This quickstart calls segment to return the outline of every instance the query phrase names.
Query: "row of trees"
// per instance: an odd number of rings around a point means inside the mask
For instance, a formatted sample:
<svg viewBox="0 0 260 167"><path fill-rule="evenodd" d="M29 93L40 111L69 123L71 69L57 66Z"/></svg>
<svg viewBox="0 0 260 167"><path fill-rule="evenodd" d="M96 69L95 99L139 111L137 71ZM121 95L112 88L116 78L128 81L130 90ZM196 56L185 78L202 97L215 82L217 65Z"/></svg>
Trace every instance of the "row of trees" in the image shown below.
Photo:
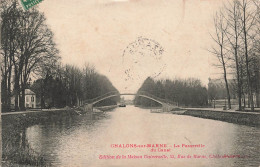
<svg viewBox="0 0 260 167"><path fill-rule="evenodd" d="M42 108L49 107L56 107L73 106L81 104L84 100L96 97L110 91L117 91L105 76L98 74L94 68L88 65L84 69L80 69L73 66L67 65L64 66L60 65L60 59L58 50L54 42L52 31L48 28L44 14L33 8L28 11L24 11L20 6L16 0L1 0L1 51L1 73L2 77L1 86L2 103L3 111L9 111L11 108L11 101L14 96L14 104L15 110L25 110L25 89L30 88L35 92L40 102ZM114 100L108 100L103 103L114 103ZM31 86L30 84L30 80L36 80Z"/></svg>
<svg viewBox="0 0 260 167"><path fill-rule="evenodd" d="M42 67L51 65L57 61L60 58L57 56L58 52L53 41L53 34L47 26L45 22L45 18L43 14L39 12L35 9L25 12L20 8L18 2L13 0L5 1L1 0L1 64L2 80L1 84L2 100L3 107L6 111L10 109L12 94L15 98L15 109L25 109L24 101L25 97L25 89L30 78L31 74L41 70Z"/></svg>
<svg viewBox="0 0 260 167"><path fill-rule="evenodd" d="M168 100L174 102L175 102L180 106L205 106L208 104L207 91L206 87L203 87L200 80L191 78L186 80L177 79L173 80L168 79L164 80L157 80L157 81L149 77L144 81L144 82L141 87L138 91L143 91L151 94L159 98ZM155 106L160 105L148 99L146 99L142 97L135 97L135 104L138 105L151 106Z"/></svg>
<svg viewBox="0 0 260 167"><path fill-rule="evenodd" d="M230 96L230 89L228 79L229 78L228 73L231 72L234 79L235 77L235 87L239 106L239 110L242 110L242 98L245 103L247 97L248 105L253 112L255 106L260 107L259 88L260 90L260 42L259 37L260 39L260 11L259 13L260 8L259 1L251 0L233 0L225 2L222 8L218 11L214 17L215 32L211 34L211 36L215 44L209 50L220 62L216 65L223 70L223 78L225 82L225 87L227 94L228 104L228 108L231 109Z"/></svg>
<svg viewBox="0 0 260 167"><path fill-rule="evenodd" d="M225 83L223 79L213 79L209 78L208 87L208 99L212 104L213 100L227 99L226 87L225 89ZM237 96L235 80L233 79L229 79L228 82L228 84L230 92L230 98L232 99L236 99Z"/></svg>
<svg viewBox="0 0 260 167"><path fill-rule="evenodd" d="M81 105L88 99L92 99L102 95L108 92L117 91L117 90L105 76L98 74L93 66L87 65L82 69L71 65L66 65L62 67L58 66L50 70L46 70L45 77L37 80L32 84L31 88L37 95L37 99L40 99L40 104L42 108L49 107L54 107L77 106ZM113 98L100 102L99 105L107 105L116 104L119 98Z"/></svg>

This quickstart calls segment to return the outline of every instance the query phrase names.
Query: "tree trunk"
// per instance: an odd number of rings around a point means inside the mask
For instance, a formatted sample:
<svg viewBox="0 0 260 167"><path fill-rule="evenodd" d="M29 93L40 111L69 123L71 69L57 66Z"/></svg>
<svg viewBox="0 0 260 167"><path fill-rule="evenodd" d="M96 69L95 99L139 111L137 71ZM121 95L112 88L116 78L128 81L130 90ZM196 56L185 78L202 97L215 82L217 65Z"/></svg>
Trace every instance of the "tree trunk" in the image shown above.
<svg viewBox="0 0 260 167"><path fill-rule="evenodd" d="M250 108L251 104L250 106L251 101L249 93L248 96L248 108Z"/></svg>
<svg viewBox="0 0 260 167"><path fill-rule="evenodd" d="M224 65L224 77L226 88L228 103L228 109L231 109L231 106L230 95L228 83L226 75L226 69Z"/></svg>
<svg viewBox="0 0 260 167"><path fill-rule="evenodd" d="M259 98L260 93L259 88L260 90L260 68L259 70L260 66L260 57L257 61L256 59L257 64L255 64L255 82L256 80L255 87L256 101L256 107L260 107L260 96Z"/></svg>
<svg viewBox="0 0 260 167"><path fill-rule="evenodd" d="M244 4L243 13L243 25L244 41L245 53L246 61L246 65L247 79L248 89L249 93L248 91L249 98L248 98L252 113L254 110L254 106L253 95L251 82L251 78L249 69L249 65L248 50L247 35L246 18L246 11L245 6Z"/></svg>
<svg viewBox="0 0 260 167"><path fill-rule="evenodd" d="M22 84L21 96L20 100L21 98L20 103L20 108L23 112L24 111L26 110L25 105L25 86L23 85Z"/></svg>
<svg viewBox="0 0 260 167"><path fill-rule="evenodd" d="M244 110L246 106L246 98L244 93Z"/></svg>
<svg viewBox="0 0 260 167"><path fill-rule="evenodd" d="M1 100L3 111L7 110L8 107L7 102L7 98L6 98L8 93L7 90L7 57L5 54L4 59L4 68L3 70L1 66L1 73L2 71L1 77L2 75L2 80L0 81L1 83L1 93L2 97L1 95L2 99Z"/></svg>
<svg viewBox="0 0 260 167"><path fill-rule="evenodd" d="M2 106L3 111L7 111L8 107L7 102L6 96L7 98L7 90L6 86L7 88L6 82L6 78L5 80L4 76L1 82L1 92L2 100L1 98Z"/></svg>
<svg viewBox="0 0 260 167"><path fill-rule="evenodd" d="M19 83L18 85L17 81L15 81L15 85L14 88L15 86L14 90L15 102L15 110L18 111L19 111L19 91L20 93L19 87ZM15 80L17 80L16 78Z"/></svg>
<svg viewBox="0 0 260 167"><path fill-rule="evenodd" d="M41 80L41 109L45 108L46 106L45 105L44 92L44 87L43 82L45 81Z"/></svg>
<svg viewBox="0 0 260 167"><path fill-rule="evenodd" d="M238 89L237 93L238 97L238 103L239 107L238 110L241 111L242 109L242 105L241 100L242 96L241 87L241 83L239 77L240 76L237 76L237 81ZM240 72L237 72L237 75L239 75L238 73ZM239 70L238 68L237 70Z"/></svg>
<svg viewBox="0 0 260 167"><path fill-rule="evenodd" d="M256 107L260 108L258 107L260 107L260 103L259 90L257 88L256 95Z"/></svg>
<svg viewBox="0 0 260 167"><path fill-rule="evenodd" d="M234 28L235 36L235 49L234 47L235 55L236 68L237 78L237 83L238 89L237 93L238 97L239 111L241 110L241 100L242 96L241 87L242 85L240 81L241 80L239 72L239 67L238 52L238 35L237 24L238 20L237 20L238 18L236 10L236 4L234 1L234 20L235 24Z"/></svg>
<svg viewBox="0 0 260 167"><path fill-rule="evenodd" d="M21 77L20 75L21 83L21 88L20 92L21 90L20 99L20 108L23 112L25 109L25 85L23 79L23 74L22 76L23 72L21 70Z"/></svg>
<svg viewBox="0 0 260 167"><path fill-rule="evenodd" d="M259 74L260 76L260 72L259 72L255 75L257 76L256 79L256 83L257 81L256 86L256 107L258 107L259 109L260 105L260 99L259 94L260 96L260 89L259 91L260 87L260 80L259 82L260 79Z"/></svg>
<svg viewBox="0 0 260 167"><path fill-rule="evenodd" d="M240 112L241 108L241 95L242 97L241 86L242 86L240 80L239 68L238 57L237 48L238 50L238 45L237 41L238 43L237 29L235 24L235 31L236 35L235 39L236 41L234 51L235 49L235 54L236 68L237 78L237 82L238 92L237 90L238 99L239 109L238 109Z"/></svg>
<svg viewBox="0 0 260 167"><path fill-rule="evenodd" d="M231 109L230 95L228 83L226 73L226 69L224 57L223 52L223 47L221 44L221 55L220 55L222 60L222 64L224 72L224 77L226 88L227 97L228 101L228 109Z"/></svg>

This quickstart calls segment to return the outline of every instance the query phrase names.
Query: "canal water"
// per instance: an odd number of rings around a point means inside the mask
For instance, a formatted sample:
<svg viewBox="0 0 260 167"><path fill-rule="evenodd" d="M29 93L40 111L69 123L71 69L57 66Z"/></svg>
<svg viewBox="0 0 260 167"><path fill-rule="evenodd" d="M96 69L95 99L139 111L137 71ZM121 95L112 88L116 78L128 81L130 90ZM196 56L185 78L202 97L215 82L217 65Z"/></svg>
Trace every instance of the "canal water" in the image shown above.
<svg viewBox="0 0 260 167"><path fill-rule="evenodd" d="M132 106L128 106L124 108L117 108L109 112L90 114L92 115L43 115L40 120L34 115L21 115L18 119L16 115L2 116L3 160L3 164L7 166L11 164L20 164L26 166L47 166L70 167L105 167L138 166L142 167L165 166L258 166L260 165L260 148L259 144L260 136L260 128L234 124L218 121L178 115L159 113L153 113L148 109L143 109ZM199 147L191 147L195 145Z"/></svg>

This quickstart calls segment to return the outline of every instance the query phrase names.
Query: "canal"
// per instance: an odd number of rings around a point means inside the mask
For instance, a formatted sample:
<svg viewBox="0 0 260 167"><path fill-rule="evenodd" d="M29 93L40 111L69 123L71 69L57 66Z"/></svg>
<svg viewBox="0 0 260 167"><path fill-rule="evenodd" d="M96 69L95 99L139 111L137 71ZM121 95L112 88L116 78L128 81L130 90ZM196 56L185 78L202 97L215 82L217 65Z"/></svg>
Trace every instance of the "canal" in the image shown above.
<svg viewBox="0 0 260 167"><path fill-rule="evenodd" d="M260 134L260 128L234 124L230 123L187 116L159 113L153 113L148 109L143 109L132 106L128 106L124 108L117 108L109 112L90 114L86 115L68 114L44 114L10 115L2 116L2 130L3 166L10 166L10 164L21 164L25 166L53 166L66 167L105 166L103 167L136 166L148 167L155 166L260 166L260 148L259 144Z"/></svg>

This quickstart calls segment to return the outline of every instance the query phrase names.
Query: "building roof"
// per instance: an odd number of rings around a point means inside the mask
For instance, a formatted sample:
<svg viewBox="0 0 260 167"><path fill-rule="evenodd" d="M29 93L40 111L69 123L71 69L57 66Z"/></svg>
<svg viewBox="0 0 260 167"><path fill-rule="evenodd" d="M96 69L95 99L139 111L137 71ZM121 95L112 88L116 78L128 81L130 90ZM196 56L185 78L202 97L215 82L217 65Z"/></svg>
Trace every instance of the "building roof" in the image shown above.
<svg viewBox="0 0 260 167"><path fill-rule="evenodd" d="M25 89L25 95L35 95L35 94L32 90L28 89Z"/></svg>

